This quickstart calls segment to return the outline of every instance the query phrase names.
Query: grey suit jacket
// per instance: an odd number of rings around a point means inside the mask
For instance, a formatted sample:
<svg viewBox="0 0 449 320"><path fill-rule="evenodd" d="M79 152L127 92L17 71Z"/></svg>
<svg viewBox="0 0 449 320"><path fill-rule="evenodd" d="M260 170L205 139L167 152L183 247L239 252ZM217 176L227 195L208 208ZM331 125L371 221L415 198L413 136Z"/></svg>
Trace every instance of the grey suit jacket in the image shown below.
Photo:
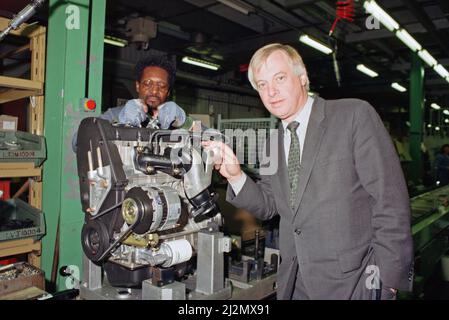
<svg viewBox="0 0 449 320"><path fill-rule="evenodd" d="M279 160L278 170L274 174L264 175L261 168L261 180L256 183L248 178L237 197L229 185L227 200L237 207L244 208L264 221L280 214L280 252L282 260L278 270L278 299L290 299L294 288L296 272L299 268L307 294L311 299L371 299L374 289L378 287L374 278L380 276L381 285L407 291L411 290L413 278L413 249L411 233L409 197L399 160L389 135L376 111L367 102L355 99L327 101L317 97L313 104L303 149L299 180L299 198L293 210L289 205L289 187L283 143L283 130L281 126L277 144Z"/></svg>

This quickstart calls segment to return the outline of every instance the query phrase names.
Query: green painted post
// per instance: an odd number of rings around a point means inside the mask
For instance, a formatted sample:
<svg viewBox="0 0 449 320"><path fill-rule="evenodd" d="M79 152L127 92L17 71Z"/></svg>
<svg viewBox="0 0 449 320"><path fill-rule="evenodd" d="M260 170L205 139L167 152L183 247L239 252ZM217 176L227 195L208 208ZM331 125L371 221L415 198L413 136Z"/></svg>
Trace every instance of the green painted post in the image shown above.
<svg viewBox="0 0 449 320"><path fill-rule="evenodd" d="M93 112L86 112L81 104L81 99L87 96L86 87L87 66L95 75L95 84L89 87L91 96L96 98L98 107L101 102L103 51L105 0L95 0L92 10L89 6L90 0L50 0L50 10L48 27L46 85L45 130L48 153L44 168L43 191L43 210L46 216L47 226L47 235L43 238L42 267L45 272L47 280L51 280L52 268L55 257L55 246L58 223L59 223L59 259L58 268L71 265L78 266L81 273L82 259L82 254L80 234L84 219L84 215L81 209L75 154L72 150L71 143L72 137L81 120L85 117L98 115L100 108ZM94 55L94 59L88 57L89 34L89 10L98 20L92 19L92 29L96 35L92 37L90 52ZM65 281L58 273L56 290L62 290L67 288Z"/></svg>
<svg viewBox="0 0 449 320"><path fill-rule="evenodd" d="M423 122L424 100L424 74L425 74L422 60L420 58L416 53L412 53L412 60L410 78L410 154L412 158L412 161L410 169L410 177L415 184L421 183L423 172L423 164L421 152L421 144L423 140Z"/></svg>
<svg viewBox="0 0 449 320"><path fill-rule="evenodd" d="M91 24L90 63L89 72L88 96L96 101L98 107L98 111L101 112L102 98L102 85L103 73L104 51L104 39L106 0L96 0L92 1Z"/></svg>

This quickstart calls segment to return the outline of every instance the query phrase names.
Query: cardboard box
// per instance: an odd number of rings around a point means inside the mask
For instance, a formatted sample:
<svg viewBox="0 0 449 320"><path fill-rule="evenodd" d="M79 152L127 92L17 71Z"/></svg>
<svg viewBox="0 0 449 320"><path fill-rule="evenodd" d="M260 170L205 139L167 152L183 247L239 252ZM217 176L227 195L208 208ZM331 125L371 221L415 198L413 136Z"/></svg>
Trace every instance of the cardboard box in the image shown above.
<svg viewBox="0 0 449 320"><path fill-rule="evenodd" d="M17 131L18 117L8 116L10 115L0 115L0 130L7 131Z"/></svg>

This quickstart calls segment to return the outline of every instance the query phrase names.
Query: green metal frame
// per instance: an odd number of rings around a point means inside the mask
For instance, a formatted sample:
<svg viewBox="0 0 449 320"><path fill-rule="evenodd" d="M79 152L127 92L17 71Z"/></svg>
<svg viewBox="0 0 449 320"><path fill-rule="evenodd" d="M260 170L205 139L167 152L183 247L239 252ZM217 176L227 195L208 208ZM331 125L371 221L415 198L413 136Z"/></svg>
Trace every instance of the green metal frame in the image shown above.
<svg viewBox="0 0 449 320"><path fill-rule="evenodd" d="M422 60L420 58L416 53L412 53L410 80L410 154L412 158L410 177L415 184L419 184L423 173L423 164L421 152L421 144L423 140L423 120L424 98L424 76L425 74Z"/></svg>
<svg viewBox="0 0 449 320"><path fill-rule="evenodd" d="M54 259L58 260L58 271L61 266L75 265L82 273L82 251L80 238L81 230L84 220L84 214L81 209L76 161L76 157L71 147L72 136L83 118L90 116L97 116L101 109L104 40L104 32L106 0L50 0L48 35L46 82L45 133L48 149L47 160L44 166L43 193L43 210L46 214L47 234L43 239L42 266L48 280L51 276ZM72 4L79 9L80 29L67 29L66 22L70 14L70 9L66 14L66 10ZM87 97L95 99L98 107L94 112L86 112L81 104L81 99ZM57 290L66 289L65 280L58 275L55 286ZM56 247L59 252L59 259L56 259ZM59 241L57 241L58 224L59 226Z"/></svg>
<svg viewBox="0 0 449 320"><path fill-rule="evenodd" d="M414 197L410 200L412 216L412 232L414 248L415 273L413 289L413 293L409 293L401 292L401 298L406 299L421 297L424 293L424 288L426 283L439 266L441 259L446 253L449 247L449 208L446 204L446 200L449 195L449 187L445 186L422 194Z"/></svg>

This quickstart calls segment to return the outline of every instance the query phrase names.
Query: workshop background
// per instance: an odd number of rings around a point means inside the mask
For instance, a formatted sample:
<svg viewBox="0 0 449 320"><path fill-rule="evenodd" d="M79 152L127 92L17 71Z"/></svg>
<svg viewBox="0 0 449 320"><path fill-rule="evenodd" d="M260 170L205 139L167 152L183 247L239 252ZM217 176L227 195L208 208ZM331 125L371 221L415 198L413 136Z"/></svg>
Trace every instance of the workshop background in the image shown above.
<svg viewBox="0 0 449 320"><path fill-rule="evenodd" d="M380 115L396 146L409 189L411 200L416 275L413 293L400 295L400 299L449 299L449 188L436 180L435 159L443 144L449 143L449 4L446 0L351 0L343 1L321 0L159 0L52 0L48 1L2 0L0 4L0 32L10 29L0 35L0 266L0 298L24 299L44 294L65 294L68 299L79 298L78 280L83 281L83 251L81 245L81 231L85 218L81 207L76 155L71 150L71 138L83 118L95 116L136 96L133 68L139 59L150 54L165 54L177 65L176 81L170 97L188 113L211 128L274 129L277 123L266 110L247 79L248 60L257 49L268 43L277 42L291 45L299 51L306 65L313 93L326 99L359 98L370 102ZM213 185L220 196L218 201L225 223L225 232L231 235L233 250L225 255L225 274L241 292L243 298L273 298L277 260L266 258L267 252L277 252L276 221L263 223L224 202L226 183L214 174ZM10 280L7 273L11 264L25 276ZM29 8L22 24L10 27L23 8ZM258 174L256 166L247 168L248 172Z"/></svg>

